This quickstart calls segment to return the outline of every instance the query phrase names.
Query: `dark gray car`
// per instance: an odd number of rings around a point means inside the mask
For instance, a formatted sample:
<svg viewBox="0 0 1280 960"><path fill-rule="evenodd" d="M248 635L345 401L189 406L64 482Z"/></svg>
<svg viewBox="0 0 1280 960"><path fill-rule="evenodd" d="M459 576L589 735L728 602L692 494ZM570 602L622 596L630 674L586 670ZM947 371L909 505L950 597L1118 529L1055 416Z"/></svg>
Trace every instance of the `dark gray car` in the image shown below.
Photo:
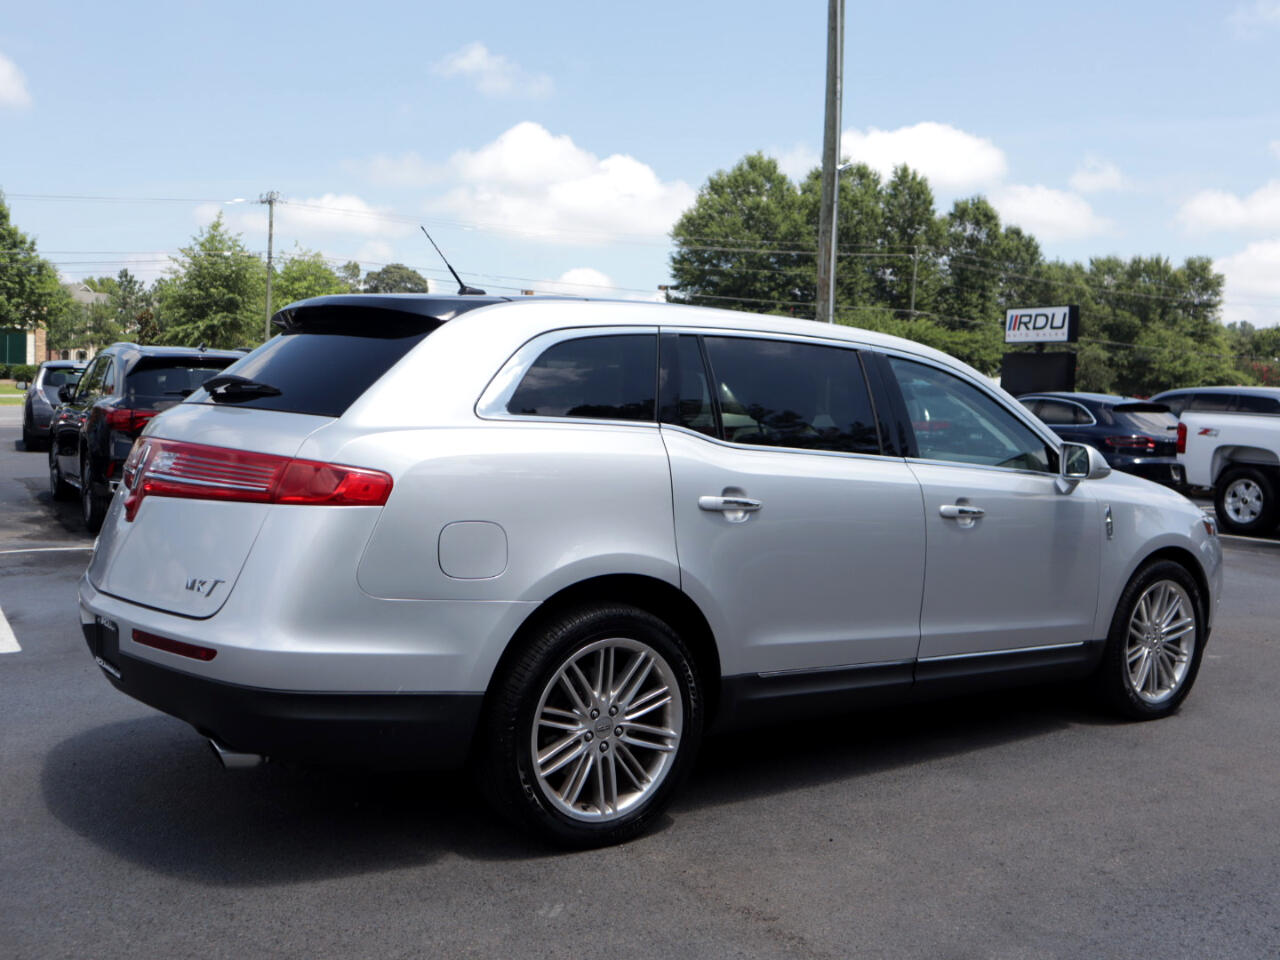
<svg viewBox="0 0 1280 960"><path fill-rule="evenodd" d="M86 366L85 362L65 360L43 362L26 393L23 421L23 442L26 450L31 451L42 449L48 444L50 427L54 409L58 404L58 389L64 385L74 386L79 380Z"/></svg>

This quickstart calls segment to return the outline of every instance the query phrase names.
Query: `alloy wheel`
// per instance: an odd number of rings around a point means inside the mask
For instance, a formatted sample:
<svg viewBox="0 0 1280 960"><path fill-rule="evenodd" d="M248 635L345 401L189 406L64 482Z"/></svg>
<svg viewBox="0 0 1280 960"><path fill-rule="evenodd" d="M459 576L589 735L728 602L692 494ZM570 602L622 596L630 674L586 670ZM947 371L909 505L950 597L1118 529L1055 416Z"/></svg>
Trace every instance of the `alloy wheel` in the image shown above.
<svg viewBox="0 0 1280 960"><path fill-rule="evenodd" d="M1262 513L1264 506L1264 494L1258 483L1246 476L1229 483L1224 495L1223 505L1230 519L1239 524L1245 525L1255 522Z"/></svg>
<svg viewBox="0 0 1280 960"><path fill-rule="evenodd" d="M683 701L675 672L663 656L645 642L627 638L611 638L592 643L574 652L554 673L539 698L531 733L532 760L538 786L549 804L573 819L600 823L622 818L655 793L672 768L680 745L683 723Z"/></svg>
<svg viewBox="0 0 1280 960"><path fill-rule="evenodd" d="M1130 689L1147 704L1160 704L1175 696L1185 681L1194 656L1197 634L1197 611L1185 588L1174 580L1157 580L1143 592L1134 607L1130 618L1125 656L1126 676Z"/></svg>

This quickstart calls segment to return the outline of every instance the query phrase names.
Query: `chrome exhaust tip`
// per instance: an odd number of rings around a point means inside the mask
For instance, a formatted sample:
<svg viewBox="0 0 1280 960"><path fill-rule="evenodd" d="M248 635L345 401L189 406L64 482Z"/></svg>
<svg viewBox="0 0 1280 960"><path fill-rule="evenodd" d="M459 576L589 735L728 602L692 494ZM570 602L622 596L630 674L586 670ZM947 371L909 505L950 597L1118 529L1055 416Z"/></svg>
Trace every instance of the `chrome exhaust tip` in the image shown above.
<svg viewBox="0 0 1280 960"><path fill-rule="evenodd" d="M259 766L266 760L265 756L259 754L241 753L230 750L210 737L207 741L225 769L247 769Z"/></svg>

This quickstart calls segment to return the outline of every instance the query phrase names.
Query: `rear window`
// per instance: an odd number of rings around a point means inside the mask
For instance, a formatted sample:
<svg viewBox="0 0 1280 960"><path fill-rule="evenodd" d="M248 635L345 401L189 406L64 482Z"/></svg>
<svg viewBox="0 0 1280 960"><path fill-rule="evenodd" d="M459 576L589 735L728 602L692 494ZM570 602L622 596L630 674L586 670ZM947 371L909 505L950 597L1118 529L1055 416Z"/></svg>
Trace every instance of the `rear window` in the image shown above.
<svg viewBox="0 0 1280 960"><path fill-rule="evenodd" d="M363 308L344 305L312 308L299 315L283 332L228 368L226 372L279 389L279 395L238 397L235 406L338 418L376 381L442 322L434 318L379 308ZM212 403L207 392L200 390L192 395L189 402Z"/></svg>
<svg viewBox="0 0 1280 960"><path fill-rule="evenodd" d="M1178 419L1164 403L1133 403L1116 405L1113 409L1113 414L1117 421L1130 426L1138 431L1159 437L1176 430Z"/></svg>
<svg viewBox="0 0 1280 960"><path fill-rule="evenodd" d="M72 368L55 368L45 370L41 385L45 388L55 388L65 385L75 385L79 381L82 371Z"/></svg>
<svg viewBox="0 0 1280 960"><path fill-rule="evenodd" d="M167 401L179 401L192 394L209 378L233 362L233 358L209 356L193 358L154 357L139 360L125 378L124 394L127 405L133 407Z"/></svg>

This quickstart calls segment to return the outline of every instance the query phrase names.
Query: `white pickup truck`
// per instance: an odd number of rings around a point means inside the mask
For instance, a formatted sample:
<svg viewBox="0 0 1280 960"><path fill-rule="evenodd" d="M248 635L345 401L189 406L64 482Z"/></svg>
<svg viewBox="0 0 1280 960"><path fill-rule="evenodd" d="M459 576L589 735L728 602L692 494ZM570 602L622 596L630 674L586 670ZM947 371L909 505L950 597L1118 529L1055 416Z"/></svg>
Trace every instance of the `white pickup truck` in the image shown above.
<svg viewBox="0 0 1280 960"><path fill-rule="evenodd" d="M1185 410L1181 414L1178 435L1178 459L1183 465L1188 486L1213 488L1215 508L1221 526L1225 532L1252 535L1271 533L1280 521L1280 417L1273 415L1250 415L1241 413Z"/></svg>

